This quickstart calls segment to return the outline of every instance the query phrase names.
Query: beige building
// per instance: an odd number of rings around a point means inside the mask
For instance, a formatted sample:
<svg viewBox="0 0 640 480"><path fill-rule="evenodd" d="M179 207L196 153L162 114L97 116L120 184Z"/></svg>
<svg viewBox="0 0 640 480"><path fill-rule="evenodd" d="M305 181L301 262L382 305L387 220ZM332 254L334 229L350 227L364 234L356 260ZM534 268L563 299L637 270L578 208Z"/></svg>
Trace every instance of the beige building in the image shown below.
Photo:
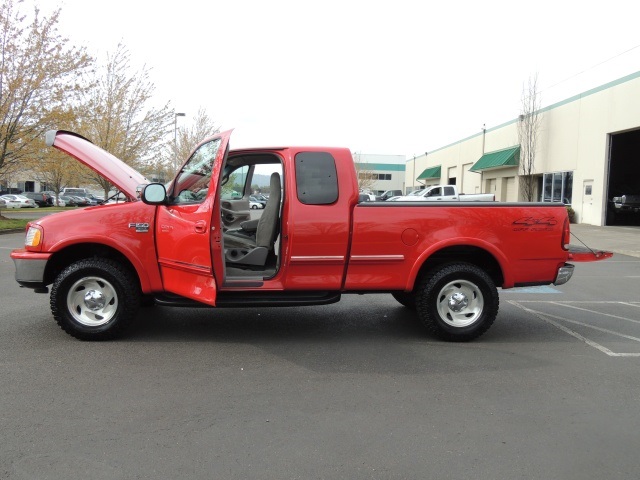
<svg viewBox="0 0 640 480"><path fill-rule="evenodd" d="M564 201L574 209L577 222L598 225L612 224L620 221L640 224L640 213L633 218L614 219L608 202L612 197L627 194L640 195L640 71L541 109L539 113L540 123L533 173L535 178L535 198L539 201ZM499 201L523 201L519 180L520 146L518 140L518 123L520 119L516 119L407 161L405 182L408 190L435 184L455 184L463 193L494 193Z"/></svg>

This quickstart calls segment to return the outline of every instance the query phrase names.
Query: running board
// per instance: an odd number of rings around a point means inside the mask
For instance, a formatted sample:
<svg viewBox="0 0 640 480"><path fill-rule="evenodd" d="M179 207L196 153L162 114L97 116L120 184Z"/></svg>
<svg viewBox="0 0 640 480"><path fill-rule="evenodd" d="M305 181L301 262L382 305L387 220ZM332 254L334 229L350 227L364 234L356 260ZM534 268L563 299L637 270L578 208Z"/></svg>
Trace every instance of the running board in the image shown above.
<svg viewBox="0 0 640 480"><path fill-rule="evenodd" d="M335 303L339 301L341 297L340 292L326 291L319 291L317 292L218 292L216 300L216 307L221 308L260 307L278 307L324 305ZM204 308L212 306L177 295L168 293L164 293L154 297L156 304L162 306L189 307L193 308L198 307Z"/></svg>

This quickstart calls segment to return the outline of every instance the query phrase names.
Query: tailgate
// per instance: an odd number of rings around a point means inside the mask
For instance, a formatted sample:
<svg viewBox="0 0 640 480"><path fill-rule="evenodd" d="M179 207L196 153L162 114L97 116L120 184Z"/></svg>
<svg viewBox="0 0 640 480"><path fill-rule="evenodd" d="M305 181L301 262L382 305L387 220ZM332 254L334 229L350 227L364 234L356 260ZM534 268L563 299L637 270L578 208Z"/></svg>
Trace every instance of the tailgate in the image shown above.
<svg viewBox="0 0 640 480"><path fill-rule="evenodd" d="M568 259L569 261L580 262L589 262L602 260L613 257L613 252L594 250L584 246L572 245L568 245L569 258Z"/></svg>

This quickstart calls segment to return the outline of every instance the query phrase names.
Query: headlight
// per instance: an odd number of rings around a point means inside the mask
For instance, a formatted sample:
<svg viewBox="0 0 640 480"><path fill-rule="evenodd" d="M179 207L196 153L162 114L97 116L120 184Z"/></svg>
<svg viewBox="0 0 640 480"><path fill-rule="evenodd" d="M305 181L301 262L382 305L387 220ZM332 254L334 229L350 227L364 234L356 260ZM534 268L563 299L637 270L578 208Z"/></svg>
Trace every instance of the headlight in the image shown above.
<svg viewBox="0 0 640 480"><path fill-rule="evenodd" d="M39 247L41 243L42 239L42 232L41 228L34 226L30 226L27 231L25 239L25 247Z"/></svg>

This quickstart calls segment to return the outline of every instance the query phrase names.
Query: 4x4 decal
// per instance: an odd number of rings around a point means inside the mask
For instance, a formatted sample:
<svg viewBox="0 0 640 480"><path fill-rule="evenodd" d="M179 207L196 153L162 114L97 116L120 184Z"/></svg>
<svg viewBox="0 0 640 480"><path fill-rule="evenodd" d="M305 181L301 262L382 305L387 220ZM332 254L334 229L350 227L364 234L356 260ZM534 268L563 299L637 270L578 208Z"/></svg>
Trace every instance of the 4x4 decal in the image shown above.
<svg viewBox="0 0 640 480"><path fill-rule="evenodd" d="M549 231L553 230L553 226L557 225L557 220L552 217L544 217L540 218L530 217L523 217L515 221L511 224L514 226L513 231Z"/></svg>

